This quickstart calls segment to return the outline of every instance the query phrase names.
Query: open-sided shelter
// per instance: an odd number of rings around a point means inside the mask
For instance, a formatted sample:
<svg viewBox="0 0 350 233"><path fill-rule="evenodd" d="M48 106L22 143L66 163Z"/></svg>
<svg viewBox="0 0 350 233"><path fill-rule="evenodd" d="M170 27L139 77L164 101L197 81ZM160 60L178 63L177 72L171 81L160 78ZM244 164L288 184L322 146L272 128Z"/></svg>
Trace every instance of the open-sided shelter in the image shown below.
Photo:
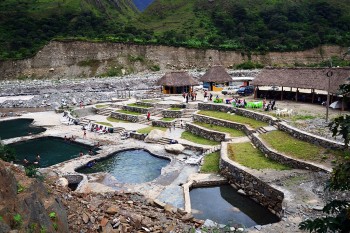
<svg viewBox="0 0 350 233"><path fill-rule="evenodd" d="M233 81L232 80L231 76L228 74L223 66L212 66L200 79L203 83L203 87L208 87L209 92L210 91L221 91L225 86L229 86L229 83Z"/></svg>
<svg viewBox="0 0 350 233"><path fill-rule="evenodd" d="M194 85L195 86L199 84L199 82L195 79L188 73L184 71L173 71L175 72L170 72L165 74L163 77L158 80L157 85L163 86L162 87L162 93L167 94L180 94L184 92L188 92L192 90Z"/></svg>
<svg viewBox="0 0 350 233"><path fill-rule="evenodd" d="M297 101L300 100L307 101L304 96L308 98L311 103L317 100L315 94L315 90L323 91L323 99L325 93L329 92L332 96L337 94L340 85L347 83L350 76L350 68L264 68L252 82L256 88L255 97L260 96L257 92L259 90L259 86L277 86L282 88L278 92L278 94L281 99L291 99L287 97L292 95L292 99ZM299 93L299 89L308 89L311 91L307 95L304 93ZM297 91L292 91L293 87Z"/></svg>

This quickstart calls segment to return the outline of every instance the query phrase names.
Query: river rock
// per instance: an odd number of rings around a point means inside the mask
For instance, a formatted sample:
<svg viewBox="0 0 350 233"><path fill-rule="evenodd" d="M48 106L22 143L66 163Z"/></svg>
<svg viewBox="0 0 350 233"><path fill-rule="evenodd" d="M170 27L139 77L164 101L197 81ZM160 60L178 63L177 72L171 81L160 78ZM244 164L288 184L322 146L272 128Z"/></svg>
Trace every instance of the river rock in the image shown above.
<svg viewBox="0 0 350 233"><path fill-rule="evenodd" d="M203 225L204 227L213 228L211 227L216 227L217 225L215 222L209 219L206 219Z"/></svg>
<svg viewBox="0 0 350 233"><path fill-rule="evenodd" d="M118 213L118 209L119 210L117 206L110 206L106 211L107 214L111 214L112 215Z"/></svg>
<svg viewBox="0 0 350 233"><path fill-rule="evenodd" d="M170 144L165 146L165 150L170 153L177 154L178 154L182 153L185 148L183 145L179 144Z"/></svg>
<svg viewBox="0 0 350 233"><path fill-rule="evenodd" d="M152 142L157 141L164 137L165 137L165 132L162 131L157 129L155 129L151 131L144 140L146 142Z"/></svg>
<svg viewBox="0 0 350 233"><path fill-rule="evenodd" d="M63 178L59 178L56 183L57 185L63 187L67 187L69 183L67 179L62 177Z"/></svg>

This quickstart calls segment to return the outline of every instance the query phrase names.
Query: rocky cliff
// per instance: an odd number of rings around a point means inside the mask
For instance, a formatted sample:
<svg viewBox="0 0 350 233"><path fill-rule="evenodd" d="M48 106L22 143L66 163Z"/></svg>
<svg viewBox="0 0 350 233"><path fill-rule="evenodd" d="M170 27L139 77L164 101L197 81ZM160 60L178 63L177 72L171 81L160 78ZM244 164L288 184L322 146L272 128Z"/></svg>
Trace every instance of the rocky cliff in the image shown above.
<svg viewBox="0 0 350 233"><path fill-rule="evenodd" d="M71 42L66 42L52 41L42 49L32 58L21 60L0 62L0 79L27 78L68 78L81 77L104 76L117 76L126 73L130 73L151 70L163 70L197 68L206 68L215 64L221 64L227 67L231 67L235 65L250 60L267 65L289 65L317 63L333 56L341 57L348 49L336 46L325 46L301 52L289 52L283 53L271 52L264 54L247 54L240 52L211 50L189 49L181 47L154 46L152 45L140 45L117 43L103 43L81 42L77 41Z"/></svg>

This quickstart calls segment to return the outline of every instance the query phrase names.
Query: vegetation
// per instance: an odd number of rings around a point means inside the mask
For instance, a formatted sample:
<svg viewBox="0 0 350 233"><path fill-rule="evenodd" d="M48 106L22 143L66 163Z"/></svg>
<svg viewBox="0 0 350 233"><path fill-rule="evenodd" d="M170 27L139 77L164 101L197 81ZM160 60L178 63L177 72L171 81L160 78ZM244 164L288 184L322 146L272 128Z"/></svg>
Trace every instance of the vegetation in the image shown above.
<svg viewBox="0 0 350 233"><path fill-rule="evenodd" d="M138 133L145 134L149 134L152 130L156 129L161 130L165 132L167 129L168 128L162 127L157 127L152 126L148 127L137 130Z"/></svg>
<svg viewBox="0 0 350 233"><path fill-rule="evenodd" d="M17 194L18 194L24 191L25 189L26 188L19 183L17 183Z"/></svg>
<svg viewBox="0 0 350 233"><path fill-rule="evenodd" d="M258 121L254 119L241 116L234 114L235 115L228 114L224 112L212 111L200 111L199 114L207 116L221 119L238 123L245 124L246 124L255 129L261 127L267 126L268 124L264 122Z"/></svg>
<svg viewBox="0 0 350 233"><path fill-rule="evenodd" d="M161 121L165 121L169 122L174 120L177 118L162 118Z"/></svg>
<svg viewBox="0 0 350 233"><path fill-rule="evenodd" d="M182 108L172 107L174 108L169 108L169 110L178 111L184 109Z"/></svg>
<svg viewBox="0 0 350 233"><path fill-rule="evenodd" d="M323 216L315 219L314 220L308 219L299 224L299 228L303 230L307 230L311 232L323 233L332 232L350 232L350 201L335 198L326 204L323 209ZM350 157L348 149L349 139L349 119L350 115L346 115L346 117L342 116L335 118L329 125L329 127L333 133L333 136L337 135L341 135L345 142L345 147L346 149L338 159L336 165L333 169L329 184L327 188L331 190L338 190L344 192L350 190ZM343 95L347 95L350 90L350 84L345 84L340 87L340 91Z"/></svg>
<svg viewBox="0 0 350 233"><path fill-rule="evenodd" d="M17 213L17 214L13 216L14 227L19 228L22 226L23 220L21 215Z"/></svg>
<svg viewBox="0 0 350 233"><path fill-rule="evenodd" d="M130 103L132 104L127 104L128 106L142 108L149 108L149 107L137 104L138 103Z"/></svg>
<svg viewBox="0 0 350 233"><path fill-rule="evenodd" d="M285 170L290 169L288 166L284 165L265 157L261 151L251 145L252 144L248 142L246 143L234 143L228 145L228 157L232 160L247 167L258 170L263 169Z"/></svg>
<svg viewBox="0 0 350 233"><path fill-rule="evenodd" d="M130 111L126 110L118 110L115 112L125 113L123 114L137 115L141 115L141 113L137 112Z"/></svg>
<svg viewBox="0 0 350 233"><path fill-rule="evenodd" d="M287 133L281 131L272 131L265 134L260 135L260 137L274 149L289 156L300 159L307 160L315 161L319 160L323 160L326 158L339 154L339 152L335 151L330 151L322 147L314 145L310 143L299 140L291 136Z"/></svg>
<svg viewBox="0 0 350 233"><path fill-rule="evenodd" d="M347 47L350 43L350 7L347 0L283 1L257 0L248 1L244 0L191 0L156 0L142 13L137 13L134 9L130 0L118 0L118 5L114 1L102 0L97 1L69 0L52 0L48 1L26 0L2 0L0 4L2 19L0 23L0 60L17 59L32 56L47 43L52 40L69 41L76 40L96 42L104 41L143 44L158 44L196 48L214 48L224 50L239 50L249 61L254 53L264 53L268 51L293 51L309 49L324 44L334 44ZM147 63L146 59L141 56L128 55L127 59L131 62ZM113 66L103 75L112 76L120 75L121 68ZM261 65L248 62L238 65L238 68L261 67ZM94 59L80 62L81 66L96 66ZM147 64L151 70L159 71L159 64Z"/></svg>
<svg viewBox="0 0 350 233"><path fill-rule="evenodd" d="M4 145L0 140L0 159L5 161L8 162L15 161L16 159L15 151L14 149L9 147L10 146Z"/></svg>
<svg viewBox="0 0 350 233"><path fill-rule="evenodd" d="M195 124L202 127L212 130L227 133L229 133L231 137L238 137L245 136L244 132L231 128L220 126L218 126L210 124L198 122L194 122L194 124Z"/></svg>
<svg viewBox="0 0 350 233"><path fill-rule="evenodd" d="M96 124L105 125L103 126L113 127L113 125L107 122L95 122Z"/></svg>
<svg viewBox="0 0 350 233"><path fill-rule="evenodd" d="M181 138L198 144L207 145L219 145L220 143L218 142L209 140L199 136L186 131L181 134Z"/></svg>
<svg viewBox="0 0 350 233"><path fill-rule="evenodd" d="M109 121L112 122L118 122L129 123L129 121L120 120L109 116L110 117L105 118Z"/></svg>
<svg viewBox="0 0 350 233"><path fill-rule="evenodd" d="M40 178L40 177L37 167L36 167L33 165L25 167L25 172L26 176L33 178Z"/></svg>
<svg viewBox="0 0 350 233"><path fill-rule="evenodd" d="M215 152L209 154L204 157L204 162L202 166L201 167L200 171L203 173L219 173L220 169L219 168L220 152Z"/></svg>

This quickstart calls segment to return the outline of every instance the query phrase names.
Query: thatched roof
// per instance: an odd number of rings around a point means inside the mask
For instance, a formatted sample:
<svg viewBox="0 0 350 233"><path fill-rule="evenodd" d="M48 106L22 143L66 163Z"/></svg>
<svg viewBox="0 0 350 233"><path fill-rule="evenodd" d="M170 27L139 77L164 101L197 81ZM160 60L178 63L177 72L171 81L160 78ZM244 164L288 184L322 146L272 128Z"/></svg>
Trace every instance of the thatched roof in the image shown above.
<svg viewBox="0 0 350 233"><path fill-rule="evenodd" d="M212 66L200 79L200 81L205 82L219 82L217 83L231 82L232 80L231 76L228 74L223 66Z"/></svg>
<svg viewBox="0 0 350 233"><path fill-rule="evenodd" d="M199 82L191 76L191 75L184 71L174 71L176 72L171 72L167 73L161 78L158 80L157 85L168 86L180 87L181 86L194 86L199 84Z"/></svg>
<svg viewBox="0 0 350 233"><path fill-rule="evenodd" d="M332 71L334 76L331 76L330 87L330 93L336 93L340 85L346 83L350 77L350 68L265 68L259 73L252 83L253 85L266 86L281 86L286 87L301 88L323 90L327 91L328 87L328 81L327 72Z"/></svg>

